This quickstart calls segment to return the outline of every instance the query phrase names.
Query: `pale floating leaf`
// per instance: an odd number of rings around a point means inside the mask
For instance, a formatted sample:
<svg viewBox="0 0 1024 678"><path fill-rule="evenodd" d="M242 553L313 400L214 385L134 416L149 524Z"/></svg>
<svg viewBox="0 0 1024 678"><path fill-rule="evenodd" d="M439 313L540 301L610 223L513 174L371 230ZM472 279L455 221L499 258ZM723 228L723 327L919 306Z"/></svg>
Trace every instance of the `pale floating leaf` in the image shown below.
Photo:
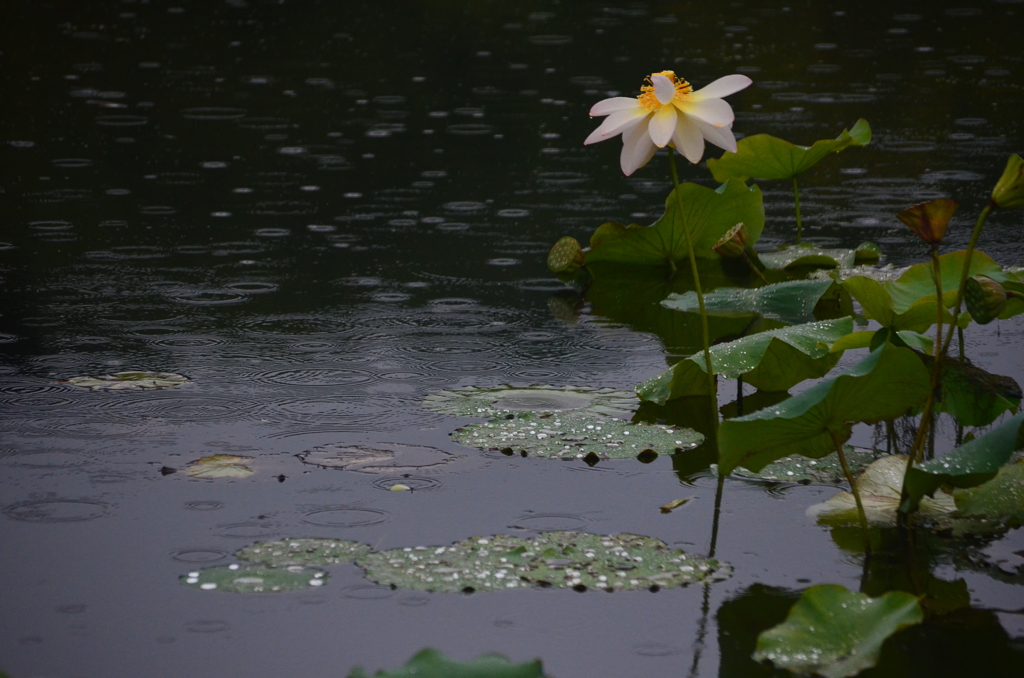
<svg viewBox="0 0 1024 678"><path fill-rule="evenodd" d="M253 458L242 456L222 454L201 458L192 462L188 466L187 473L189 477L205 479L230 478L245 478L253 475L254 471L248 464Z"/></svg>
<svg viewBox="0 0 1024 678"><path fill-rule="evenodd" d="M907 457L899 455L889 455L874 461L856 480L868 522L874 525L891 526L896 524L896 515L900 504ZM807 509L807 515L824 524L833 525L856 524L859 520L855 499L851 493L843 491L820 504L814 505ZM957 508L952 495L939 490L933 498L925 499L920 506L921 515L931 518L941 518L952 514Z"/></svg>
<svg viewBox="0 0 1024 678"><path fill-rule="evenodd" d="M75 377L68 380L68 384L92 390L124 390L154 388L167 388L181 385L189 382L188 378L179 374L156 372L128 371L97 377L87 376Z"/></svg>
<svg viewBox="0 0 1024 678"><path fill-rule="evenodd" d="M854 249L824 248L809 244L790 245L774 252L759 253L759 258L766 268L776 270L784 270L804 267L849 269L856 266L877 263L880 258L879 248L872 243L866 242Z"/></svg>
<svg viewBox="0 0 1024 678"><path fill-rule="evenodd" d="M368 578L379 584L404 589L446 592L492 591L543 586L584 589L594 588L613 591L666 588L729 577L731 569L728 565L670 548L658 539L630 534L600 535L572 532L550 532L528 539L503 535L469 539L449 546L404 548L368 554L357 562L366 572Z"/></svg>

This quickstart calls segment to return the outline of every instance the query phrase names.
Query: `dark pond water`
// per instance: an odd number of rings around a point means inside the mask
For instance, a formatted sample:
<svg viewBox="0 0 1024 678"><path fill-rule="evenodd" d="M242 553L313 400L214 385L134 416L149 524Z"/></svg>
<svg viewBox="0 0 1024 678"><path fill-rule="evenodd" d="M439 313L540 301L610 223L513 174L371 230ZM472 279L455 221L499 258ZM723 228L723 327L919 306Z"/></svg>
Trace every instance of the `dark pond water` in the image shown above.
<svg viewBox="0 0 1024 678"><path fill-rule="evenodd" d="M698 86L731 72L746 73L755 85L732 98L738 134L770 133L801 143L832 137L864 116L875 128L872 145L825 162L804 180L803 208L810 241L840 247L875 240L895 267L919 261L923 251L893 215L913 202L946 195L962 203L947 243L959 248L1010 152L1022 150L1021 0L950 2L532 2L223 0L38 2L8 4L0 55L5 121L0 139L0 295L0 537L0 667L14 676L346 675L352 666L395 668L427 645L464 660L494 650L519 661L541 657L550 676L785 676L748 660L757 633L780 621L800 589L823 582L878 592L909 576L964 580L972 605L891 640L875 675L1019 676L1024 659L1022 578L937 545L913 561L871 565L804 512L836 491L832 487L726 482L716 554L735 568L732 578L712 585L614 594L535 589L465 595L374 588L353 564L334 567L326 587L276 595L242 595L186 589L178 578L195 568L232 563L233 552L256 541L298 536L349 539L383 549L450 542L497 532L528 537L552 530L644 534L701 555L710 545L716 481L686 459L586 464L487 454L453 443L450 433L475 419L433 413L420 406L425 395L450 387L546 384L631 389L699 340L663 331L665 313L633 291L587 297L557 281L544 266L547 249L563 234L583 240L606 219L650 223L661 214L670 182L661 156L628 179L618 171L618 141L585 148L589 106L615 92L631 96L648 73L671 67ZM336 470L305 465L296 455L323 445L415 446L403 469ZM1024 382L1020 319L971 332L967 350L978 365ZM189 376L190 384L165 390L89 391L65 383L71 378L126 370L166 371ZM1021 211L994 216L979 247L1005 264L1024 264ZM189 480L181 470L189 461L215 454L254 456L255 475L239 480ZM764 250L791 239L793 220L788 186L767 183ZM986 548L1020 554L1021 530ZM684 179L713 185L704 165L684 168ZM657 507L682 496L696 499L666 516ZM862 426L852 442L871 446L875 432ZM386 492L398 477L420 491Z"/></svg>

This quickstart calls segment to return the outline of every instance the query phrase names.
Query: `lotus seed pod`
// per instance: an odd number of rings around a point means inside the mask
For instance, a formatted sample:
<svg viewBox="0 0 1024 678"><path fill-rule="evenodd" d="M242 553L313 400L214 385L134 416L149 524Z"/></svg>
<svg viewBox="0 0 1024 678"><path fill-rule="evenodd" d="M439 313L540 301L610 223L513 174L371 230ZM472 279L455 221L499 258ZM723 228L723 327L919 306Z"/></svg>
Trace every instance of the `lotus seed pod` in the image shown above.
<svg viewBox="0 0 1024 678"><path fill-rule="evenodd" d="M983 325L991 322L998 317L1003 310L1007 302L1007 292L999 283L983 276L973 276L966 281L965 292L965 303L970 314L975 321Z"/></svg>
<svg viewBox="0 0 1024 678"><path fill-rule="evenodd" d="M743 256L749 240L749 234L743 222L739 222L733 227L713 246L713 250L723 257L728 258L737 258Z"/></svg>
<svg viewBox="0 0 1024 678"><path fill-rule="evenodd" d="M1012 154L1009 159L1002 175L992 192L991 199L999 208L1007 209L1024 207L1024 161L1018 154Z"/></svg>
<svg viewBox="0 0 1024 678"><path fill-rule="evenodd" d="M579 269L584 263L583 251L578 241L571 237L567 236L562 238L551 248L547 260L547 264L550 270L555 273L571 273Z"/></svg>
<svg viewBox="0 0 1024 678"><path fill-rule="evenodd" d="M913 230L924 242L934 245L941 243L945 233L947 225L958 205L955 201L948 199L938 199L914 205L899 213L897 217Z"/></svg>

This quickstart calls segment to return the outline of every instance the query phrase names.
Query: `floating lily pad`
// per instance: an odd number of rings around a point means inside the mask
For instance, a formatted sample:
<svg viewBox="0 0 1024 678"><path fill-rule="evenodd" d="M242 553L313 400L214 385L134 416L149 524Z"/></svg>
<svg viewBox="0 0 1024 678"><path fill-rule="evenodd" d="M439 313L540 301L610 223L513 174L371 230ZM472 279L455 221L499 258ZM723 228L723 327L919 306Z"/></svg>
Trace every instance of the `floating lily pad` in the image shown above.
<svg viewBox="0 0 1024 678"><path fill-rule="evenodd" d="M418 653L402 667L392 672L379 671L371 677L363 671L361 667L356 667L347 678L544 678L541 662L537 660L521 664L513 664L500 655L485 655L465 663L453 661L437 651L429 648Z"/></svg>
<svg viewBox="0 0 1024 678"><path fill-rule="evenodd" d="M127 371L98 377L87 376L75 377L68 380L68 384L93 390L120 390L144 388L167 388L181 385L190 381L187 377L171 373Z"/></svg>
<svg viewBox="0 0 1024 678"><path fill-rule="evenodd" d="M303 463L321 468L350 471L371 474L425 473L442 470L446 464L461 457L430 446L409 445L396 443L375 443L374 447L343 444L330 444L310 449L297 455Z"/></svg>
<svg viewBox="0 0 1024 678"><path fill-rule="evenodd" d="M230 566L212 567L190 573L180 579L182 584L191 588L211 591L215 590L236 593L275 593L300 590L321 586L326 582L327 574L319 570L294 565L284 568Z"/></svg>
<svg viewBox="0 0 1024 678"><path fill-rule="evenodd" d="M759 635L754 660L766 661L797 674L813 674L831 678L849 678L876 664L884 641L899 630L923 622L923 613L916 596L902 591L894 591L877 598L850 591L840 585L821 585L807 588L791 610L785 622Z"/></svg>
<svg viewBox="0 0 1024 678"><path fill-rule="evenodd" d="M304 538L302 539L289 539L273 542L259 542L238 551L235 556L240 559L251 563L273 568L280 568L290 566L325 566L351 562L370 552L370 547L356 542L332 539Z"/></svg>
<svg viewBox="0 0 1024 678"><path fill-rule="evenodd" d="M834 283L829 279L788 281L757 288L722 288L706 293L704 300L707 313L715 315L758 315L797 324L810 318L818 301ZM699 304L695 291L682 294L671 294L660 304L669 309L695 313L699 313Z"/></svg>
<svg viewBox="0 0 1024 678"><path fill-rule="evenodd" d="M907 457L899 455L889 455L873 462L856 480L868 522L875 525L890 526L896 524L896 514L900 504ZM856 524L859 520L854 496L848 492L842 492L821 503L807 508L807 514L822 523L831 525ZM925 499L921 502L920 511L925 517L939 518L953 513L957 508L952 495L940 490L935 493L935 497Z"/></svg>
<svg viewBox="0 0 1024 678"><path fill-rule="evenodd" d="M194 461L188 465L187 472L189 477L206 479L229 478L245 478L253 475L254 471L248 464L253 461L251 457L222 454L205 457Z"/></svg>
<svg viewBox="0 0 1024 678"><path fill-rule="evenodd" d="M788 246L773 252L759 253L759 258L766 268L774 270L785 270L803 267L848 269L855 266L878 263L880 256L880 249L874 243L864 242L855 249L823 248L806 243Z"/></svg>
<svg viewBox="0 0 1024 678"><path fill-rule="evenodd" d="M740 466L732 474L745 479L779 482L810 484L833 484L845 481L845 475L836 453L817 459L810 459L799 456L785 457L769 464L756 473ZM844 446L844 452L851 472L856 473L868 467L875 459L873 450Z"/></svg>
<svg viewBox="0 0 1024 678"><path fill-rule="evenodd" d="M511 413L530 412L550 413L554 412L583 411L594 414L631 414L640 404L634 393L604 388L535 386L522 388L505 386L491 389L472 387L443 391L427 396L422 403L425 408L435 412L460 416L496 417Z"/></svg>
<svg viewBox="0 0 1024 678"><path fill-rule="evenodd" d="M556 414L542 414L529 412L491 420L482 424L471 424L457 430L452 438L460 444L483 449L497 449L510 453L522 453L539 457L565 459L583 458L593 454L598 459L623 459L636 457L647 449L660 454L670 454L695 447L704 441L704 436L692 429L654 424L638 423L582 412L567 412Z"/></svg>
<svg viewBox="0 0 1024 678"><path fill-rule="evenodd" d="M492 591L537 586L584 589L593 588L616 591L674 587L703 581L729 578L732 569L727 565L672 549L659 539L629 534L605 536L573 532L550 532L528 539L503 535L465 540L446 547L418 547L371 553L356 562L367 570L367 577L376 583L406 589L446 592Z"/></svg>

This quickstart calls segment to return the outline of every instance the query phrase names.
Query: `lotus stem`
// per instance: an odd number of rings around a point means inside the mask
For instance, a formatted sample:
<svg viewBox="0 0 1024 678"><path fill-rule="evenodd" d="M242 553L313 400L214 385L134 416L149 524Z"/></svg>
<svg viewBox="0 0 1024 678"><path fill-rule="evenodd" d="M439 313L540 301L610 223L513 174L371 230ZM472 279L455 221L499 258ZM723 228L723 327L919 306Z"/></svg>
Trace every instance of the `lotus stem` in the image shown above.
<svg viewBox="0 0 1024 678"><path fill-rule="evenodd" d="M932 425L934 410L934 400L940 387L941 367L944 352L942 348L942 322L945 309L942 300L943 294L940 265L937 246L933 246L931 251L937 299L937 320L936 337L934 349L934 358L931 377L931 389L926 406L925 412L920 422L913 446L908 457L907 471L908 473L916 458L922 454L929 429Z"/></svg>
<svg viewBox="0 0 1024 678"><path fill-rule="evenodd" d="M841 466L850 486L857 507L859 519L863 531L865 543L865 553L870 554L870 545L869 528L866 515L856 482L850 470L844 453L842 444L835 432L828 430L833 440Z"/></svg>
<svg viewBox="0 0 1024 678"><path fill-rule="evenodd" d="M792 179L794 194L796 225L797 230L796 239L796 244L800 244L802 235L802 225L800 205L798 182L795 177Z"/></svg>
<svg viewBox="0 0 1024 678"><path fill-rule="evenodd" d="M755 264L749 257L745 251L742 256L749 268L765 285L769 284L766 278L763 273Z"/></svg>
<svg viewBox="0 0 1024 678"><path fill-rule="evenodd" d="M710 353L710 336L704 298L700 281L699 271L691 234L687 225L683 223L683 231L685 235L694 283L700 312L702 329L702 340L711 404L713 421L718 422L718 409L717 386ZM674 192L682 215L683 207L677 170L673 152L670 148L669 155L670 168L674 186Z"/></svg>
<svg viewBox="0 0 1024 678"><path fill-rule="evenodd" d="M942 354L946 353L951 342L954 328L958 326L959 317L961 312L966 282L969 275L971 261L973 253L987 217L995 206L995 202L990 202L980 213L968 244L961 274L957 298L956 309L953 315L953 321L942 347Z"/></svg>
<svg viewBox="0 0 1024 678"><path fill-rule="evenodd" d="M737 379L737 397L736 401L737 405L737 416L741 416L744 414L743 405L743 378L741 374Z"/></svg>
<svg viewBox="0 0 1024 678"><path fill-rule="evenodd" d="M957 326L958 339L959 359L962 363L966 361L964 336L963 327Z"/></svg>
<svg viewBox="0 0 1024 678"><path fill-rule="evenodd" d="M718 535L722 500L724 488L724 475L719 472L714 506L713 517L712 531L708 554L708 559L713 559L715 555Z"/></svg>

